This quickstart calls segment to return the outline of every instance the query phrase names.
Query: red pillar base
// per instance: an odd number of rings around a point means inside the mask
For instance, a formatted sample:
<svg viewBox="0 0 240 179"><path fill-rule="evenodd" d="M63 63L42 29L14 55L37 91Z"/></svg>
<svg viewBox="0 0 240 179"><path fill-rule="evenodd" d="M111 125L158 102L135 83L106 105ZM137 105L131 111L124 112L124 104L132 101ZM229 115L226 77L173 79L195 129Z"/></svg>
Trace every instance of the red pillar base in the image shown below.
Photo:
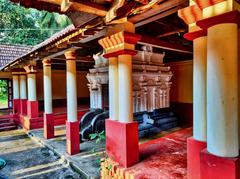
<svg viewBox="0 0 240 179"><path fill-rule="evenodd" d="M13 99L13 114L20 114L21 110L20 111L21 108L20 103L20 99Z"/></svg>
<svg viewBox="0 0 240 179"><path fill-rule="evenodd" d="M80 143L79 124L78 120L77 122L70 122L66 121L66 148L67 152L69 155L73 155L79 153L80 151Z"/></svg>
<svg viewBox="0 0 240 179"><path fill-rule="evenodd" d="M106 121L106 150L109 157L120 164L122 166L126 168L138 163L139 159L139 154L138 133L138 123L136 122L128 123L124 123L108 119Z"/></svg>
<svg viewBox="0 0 240 179"><path fill-rule="evenodd" d="M27 113L27 99L20 99L20 105L21 111L19 112L23 115L26 115Z"/></svg>
<svg viewBox="0 0 240 179"><path fill-rule="evenodd" d="M201 152L200 161L201 175L201 179L239 179L240 177L240 159L239 157L233 158L229 158L219 157L211 154L205 149Z"/></svg>
<svg viewBox="0 0 240 179"><path fill-rule="evenodd" d="M205 142L200 141L196 140L192 137L191 137L187 139L187 164L188 174L187 172L188 179L200 179L200 155L201 151L207 147L207 143Z"/></svg>
<svg viewBox="0 0 240 179"><path fill-rule="evenodd" d="M49 139L54 138L54 115L52 114L45 114L44 112L44 138Z"/></svg>
<svg viewBox="0 0 240 179"><path fill-rule="evenodd" d="M38 106L38 101L27 101L27 115L30 119L33 118L37 118L39 113Z"/></svg>

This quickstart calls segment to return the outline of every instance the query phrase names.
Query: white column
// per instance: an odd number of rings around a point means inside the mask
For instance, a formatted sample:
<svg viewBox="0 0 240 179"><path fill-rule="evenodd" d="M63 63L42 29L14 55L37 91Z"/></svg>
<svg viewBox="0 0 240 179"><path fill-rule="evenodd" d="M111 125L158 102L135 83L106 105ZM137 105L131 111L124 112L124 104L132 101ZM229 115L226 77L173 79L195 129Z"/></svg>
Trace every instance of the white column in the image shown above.
<svg viewBox="0 0 240 179"><path fill-rule="evenodd" d="M193 68L193 138L200 141L206 141L207 135L207 119L206 104L207 106L206 99L206 87L207 81L206 83L207 67L207 38L208 37L205 36L198 38L193 41L194 50L193 55L194 53Z"/></svg>
<svg viewBox="0 0 240 179"><path fill-rule="evenodd" d="M237 157L239 154L238 129L238 59L238 25L233 23L214 25L208 29L208 41L207 48L208 52L207 57L207 123L207 148L209 152L215 155L222 157Z"/></svg>
<svg viewBox="0 0 240 179"><path fill-rule="evenodd" d="M72 59L67 59L66 63L67 67L67 120L70 122L76 122L77 120L77 92L76 75L76 61Z"/></svg>
<svg viewBox="0 0 240 179"><path fill-rule="evenodd" d="M117 57L110 57L109 60L109 118L112 120L118 120L119 118L119 103L118 105L119 97L118 74L118 61Z"/></svg>
<svg viewBox="0 0 240 179"><path fill-rule="evenodd" d="M133 121L133 111L132 92L132 56L130 55L119 55L118 60L118 70L119 87L118 85L119 93L119 121L122 122L128 123Z"/></svg>
<svg viewBox="0 0 240 179"><path fill-rule="evenodd" d="M20 99L27 99L27 95L26 82L26 75L22 74L20 76Z"/></svg>
<svg viewBox="0 0 240 179"><path fill-rule="evenodd" d="M13 99L19 99L20 96L19 91L19 76L18 75L14 75L12 76L13 84Z"/></svg>
<svg viewBox="0 0 240 179"><path fill-rule="evenodd" d="M44 110L45 114L51 114L53 113L52 104L52 85L51 68L51 63L49 62L43 61L43 67L44 83Z"/></svg>
<svg viewBox="0 0 240 179"><path fill-rule="evenodd" d="M34 73L29 73L27 74L28 82L28 101L35 101L37 100L36 91L36 74Z"/></svg>

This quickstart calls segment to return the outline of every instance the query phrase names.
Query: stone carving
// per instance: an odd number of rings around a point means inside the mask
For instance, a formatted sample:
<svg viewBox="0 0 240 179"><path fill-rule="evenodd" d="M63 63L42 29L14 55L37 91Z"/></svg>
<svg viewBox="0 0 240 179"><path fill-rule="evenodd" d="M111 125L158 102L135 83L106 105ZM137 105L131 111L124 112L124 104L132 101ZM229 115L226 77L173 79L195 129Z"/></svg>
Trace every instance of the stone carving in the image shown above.
<svg viewBox="0 0 240 179"><path fill-rule="evenodd" d="M169 98L170 94L171 82L170 81L173 75L171 71L169 66L164 65L163 62L164 54L160 54L152 52L152 48L144 47L142 51L138 51L137 55L133 57L133 106L134 112L146 111L150 112L155 109L166 108L170 106L170 100ZM88 86L90 91L90 108L103 108L103 98L102 85L108 84L108 60L99 55L94 55L95 63L94 69L90 69L88 75L87 73L87 78L89 82Z"/></svg>

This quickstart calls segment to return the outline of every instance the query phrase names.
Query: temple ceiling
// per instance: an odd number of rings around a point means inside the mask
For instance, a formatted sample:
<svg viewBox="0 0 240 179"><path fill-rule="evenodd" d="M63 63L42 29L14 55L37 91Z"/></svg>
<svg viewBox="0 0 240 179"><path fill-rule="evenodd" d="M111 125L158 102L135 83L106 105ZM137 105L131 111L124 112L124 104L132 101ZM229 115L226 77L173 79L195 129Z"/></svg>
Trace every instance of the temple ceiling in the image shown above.
<svg viewBox="0 0 240 179"><path fill-rule="evenodd" d="M165 62L175 61L176 59L181 60L192 59L192 46L191 42L187 41L183 38L183 34L187 32L188 28L182 20L177 15L177 11L180 9L188 6L189 2L188 0L131 0L127 1L117 0L76 0L72 1L64 0L39 0L35 1L25 0L10 0L12 1L26 7L31 7L40 10L46 10L52 12L65 13L72 21L75 27L75 28L70 27L67 31L53 38L34 49L33 51L24 57L24 59L29 59L36 58L41 69L40 59L46 57L51 57L53 63L53 67L57 69L65 69L65 63L63 53L70 48L74 48L77 50L79 58L77 62L77 68L80 70L87 70L95 65L92 56L102 50L102 49L98 43L98 40L106 35L106 27L115 23L119 23L123 19L127 17L128 20L135 24L137 34L143 35L141 41L137 44L136 49L141 50L143 46L149 45L153 47L154 52L161 53L165 53Z"/></svg>

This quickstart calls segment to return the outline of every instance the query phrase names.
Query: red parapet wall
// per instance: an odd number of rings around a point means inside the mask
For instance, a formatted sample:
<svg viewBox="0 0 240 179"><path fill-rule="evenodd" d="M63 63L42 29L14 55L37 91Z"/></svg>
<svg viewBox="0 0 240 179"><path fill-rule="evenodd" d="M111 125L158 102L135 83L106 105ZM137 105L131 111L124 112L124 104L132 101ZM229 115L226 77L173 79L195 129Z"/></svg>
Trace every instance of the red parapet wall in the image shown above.
<svg viewBox="0 0 240 179"><path fill-rule="evenodd" d="M24 129L29 130L34 129L43 128L43 117L31 118L31 119L27 116L23 115L19 115L19 118L20 124ZM67 113L62 113L64 114L55 114L54 117L54 126L65 125L67 120ZM78 120L80 120L85 113L89 111L89 109L85 109L87 110L78 111Z"/></svg>

